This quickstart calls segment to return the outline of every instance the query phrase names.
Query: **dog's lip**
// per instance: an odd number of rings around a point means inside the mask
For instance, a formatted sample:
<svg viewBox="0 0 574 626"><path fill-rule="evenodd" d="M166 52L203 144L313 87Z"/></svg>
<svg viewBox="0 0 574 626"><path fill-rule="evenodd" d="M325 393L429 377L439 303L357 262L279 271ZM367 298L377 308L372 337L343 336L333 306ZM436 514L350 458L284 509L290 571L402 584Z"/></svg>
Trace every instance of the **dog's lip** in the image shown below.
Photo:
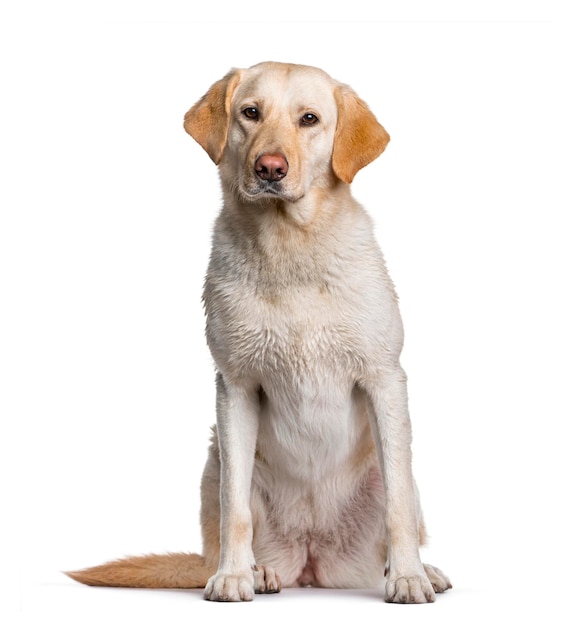
<svg viewBox="0 0 574 626"><path fill-rule="evenodd" d="M262 185L258 185L254 187L242 186L241 190L246 197L254 200L267 197L272 198L279 198L291 202L295 202L303 197L304 194L293 195L284 190L280 182L273 182Z"/></svg>
<svg viewBox="0 0 574 626"><path fill-rule="evenodd" d="M265 188L259 189L253 192L248 191L249 195L256 196L270 194L268 195L278 196L282 195L282 190L270 186Z"/></svg>
<svg viewBox="0 0 574 626"><path fill-rule="evenodd" d="M258 181L254 184L248 185L247 184L246 189L251 195L258 195L262 193L269 193L275 195L280 195L283 191L283 186L281 181Z"/></svg>

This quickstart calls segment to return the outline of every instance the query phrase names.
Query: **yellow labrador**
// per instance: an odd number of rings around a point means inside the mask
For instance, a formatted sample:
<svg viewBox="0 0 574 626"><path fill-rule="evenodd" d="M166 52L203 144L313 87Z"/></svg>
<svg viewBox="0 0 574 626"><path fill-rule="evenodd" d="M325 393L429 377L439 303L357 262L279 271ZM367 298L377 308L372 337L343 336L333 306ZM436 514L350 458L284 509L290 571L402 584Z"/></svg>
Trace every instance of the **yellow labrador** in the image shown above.
<svg viewBox="0 0 574 626"><path fill-rule="evenodd" d="M76 580L93 585L152 587L205 587L205 599L225 601L252 600L254 592L278 592L282 586L372 587L384 584L384 597L388 602L425 603L451 586L447 577L438 569L420 562L419 547L426 535L411 467L411 435L405 375L398 361L404 336L395 293L368 216L351 195L349 186L358 170L376 158L390 141L387 133L356 93L314 67L264 62L245 70L235 70L216 83L185 115L185 128L219 166L224 200L215 228L204 293L208 343L217 367L217 424L201 484L204 555L152 555L130 558L69 574Z"/></svg>

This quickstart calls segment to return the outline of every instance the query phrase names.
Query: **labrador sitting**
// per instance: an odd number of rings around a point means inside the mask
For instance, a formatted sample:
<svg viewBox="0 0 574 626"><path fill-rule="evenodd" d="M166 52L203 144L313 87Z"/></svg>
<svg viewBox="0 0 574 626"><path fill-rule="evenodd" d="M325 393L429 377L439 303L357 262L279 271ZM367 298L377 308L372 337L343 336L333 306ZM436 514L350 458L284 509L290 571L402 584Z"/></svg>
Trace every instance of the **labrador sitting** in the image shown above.
<svg viewBox="0 0 574 626"><path fill-rule="evenodd" d="M351 195L350 185L356 173L382 153L390 138L364 102L352 90L314 67L266 62L244 70L233 70L220 80L186 113L184 127L219 167L224 204L216 223L204 294L207 340L217 368L217 420L201 485L203 553L136 556L68 574L78 581L93 585L148 587L205 587L205 599L221 601L251 600L256 592L279 592L282 586L382 587L387 602L425 603L452 586L441 570L421 563L418 546L425 541L425 529L411 467L411 425L408 411L406 377L399 361L404 338L395 292L367 214Z"/></svg>

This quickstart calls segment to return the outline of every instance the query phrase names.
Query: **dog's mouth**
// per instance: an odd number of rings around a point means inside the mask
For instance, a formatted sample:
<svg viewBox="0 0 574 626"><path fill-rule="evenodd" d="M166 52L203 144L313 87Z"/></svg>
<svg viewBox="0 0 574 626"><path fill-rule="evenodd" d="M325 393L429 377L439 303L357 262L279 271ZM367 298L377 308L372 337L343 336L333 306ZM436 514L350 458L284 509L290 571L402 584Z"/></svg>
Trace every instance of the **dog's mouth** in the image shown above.
<svg viewBox="0 0 574 626"><path fill-rule="evenodd" d="M257 201L266 198L278 198L290 202L295 202L301 198L304 194L293 194L290 190L286 189L284 184L280 181L258 181L250 185L245 185L241 187L241 191L246 198L253 201Z"/></svg>
<svg viewBox="0 0 574 626"><path fill-rule="evenodd" d="M279 182L270 182L264 181L253 186L252 190L249 190L255 195L262 195L281 196L285 193L284 186Z"/></svg>

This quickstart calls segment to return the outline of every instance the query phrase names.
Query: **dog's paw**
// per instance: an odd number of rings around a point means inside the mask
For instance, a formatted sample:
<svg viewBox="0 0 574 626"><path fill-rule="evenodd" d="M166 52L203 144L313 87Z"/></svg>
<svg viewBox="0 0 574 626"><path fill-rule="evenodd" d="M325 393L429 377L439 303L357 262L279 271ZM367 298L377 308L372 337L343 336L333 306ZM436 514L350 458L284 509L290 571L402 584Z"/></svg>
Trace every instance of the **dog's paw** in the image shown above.
<svg viewBox="0 0 574 626"><path fill-rule="evenodd" d="M402 575L391 575L387 578L384 597L385 601L390 603L417 604L434 602L435 598L435 593L432 585L428 577L424 574Z"/></svg>
<svg viewBox="0 0 574 626"><path fill-rule="evenodd" d="M449 579L440 569L428 564L423 564L426 573L433 588L436 593L444 593L447 589L451 589L452 585Z"/></svg>
<svg viewBox="0 0 574 626"><path fill-rule="evenodd" d="M212 601L230 602L243 601L250 601L254 598L254 593L278 593L281 589L281 582L279 577L272 568L260 566L254 566L252 570L248 570L235 574L217 573L209 579L204 592L204 599Z"/></svg>
<svg viewBox="0 0 574 626"><path fill-rule="evenodd" d="M273 568L255 565L253 569L254 579L254 587L256 593L277 593L281 591L281 582L279 577Z"/></svg>
<svg viewBox="0 0 574 626"><path fill-rule="evenodd" d="M235 574L217 573L208 580L204 593L204 599L211 601L230 602L249 601L253 600L254 594L254 579L253 572L247 571Z"/></svg>

